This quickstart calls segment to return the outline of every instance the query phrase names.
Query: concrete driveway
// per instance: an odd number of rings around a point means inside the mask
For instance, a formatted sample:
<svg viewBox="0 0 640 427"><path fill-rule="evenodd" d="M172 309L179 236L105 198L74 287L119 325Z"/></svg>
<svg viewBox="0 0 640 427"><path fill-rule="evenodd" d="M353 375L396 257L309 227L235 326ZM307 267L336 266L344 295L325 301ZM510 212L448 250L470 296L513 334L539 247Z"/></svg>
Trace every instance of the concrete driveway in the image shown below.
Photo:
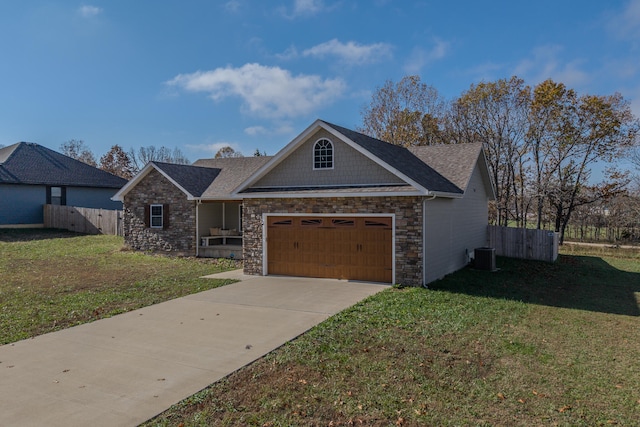
<svg viewBox="0 0 640 427"><path fill-rule="evenodd" d="M174 404L266 354L331 316L369 296L389 287L380 284L322 279L244 276L238 271L208 277L228 277L243 280L237 283L170 301L113 317L0 347L0 426L134 426L151 418Z"/></svg>

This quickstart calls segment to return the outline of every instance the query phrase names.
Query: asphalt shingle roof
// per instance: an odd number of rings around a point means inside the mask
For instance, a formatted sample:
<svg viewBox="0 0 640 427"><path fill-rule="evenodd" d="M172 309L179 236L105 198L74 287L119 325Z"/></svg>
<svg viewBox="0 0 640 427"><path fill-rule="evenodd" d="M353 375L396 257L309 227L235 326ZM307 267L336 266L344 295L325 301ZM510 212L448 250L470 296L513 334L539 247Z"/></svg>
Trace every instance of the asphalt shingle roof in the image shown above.
<svg viewBox="0 0 640 427"><path fill-rule="evenodd" d="M389 166L430 191L453 194L463 194L468 183L482 149L481 144L468 144L433 146L423 146L407 148L390 144L346 128L322 121L326 125L332 128ZM274 157L268 156L240 157L198 160L191 165L180 165L158 162L152 163L194 197L205 199L224 199ZM247 188L243 193L268 192L290 192L303 193L342 192L349 193L356 191L378 192L383 191L410 191L413 187L406 185L380 187L376 186L355 186L317 189L292 185L288 188L259 189Z"/></svg>
<svg viewBox="0 0 640 427"><path fill-rule="evenodd" d="M0 184L21 184L67 186L109 188L120 188L127 183L127 180L114 175L54 151L35 143L20 142L0 149Z"/></svg>
<svg viewBox="0 0 640 427"><path fill-rule="evenodd" d="M151 162L157 167L168 175L178 184L187 191L194 197L201 197L204 192L218 176L221 171L221 169L196 166L192 165L183 165L160 162Z"/></svg>
<svg viewBox="0 0 640 427"><path fill-rule="evenodd" d="M415 156L435 170L459 188L465 189L468 183L474 168L482 149L482 143L465 143L463 144L455 144L424 146L416 146L408 148Z"/></svg>
<svg viewBox="0 0 640 427"><path fill-rule="evenodd" d="M194 162L194 166L200 166L219 169L220 173L202 195L203 198L218 198L227 196L237 187L251 176L255 172L272 158L271 156L258 156L256 157L243 157L231 158L209 159L201 159Z"/></svg>
<svg viewBox="0 0 640 427"><path fill-rule="evenodd" d="M457 185L416 155L407 148L391 144L355 131L323 121L325 123L392 167L402 173L427 189L431 191L463 194L464 188ZM472 167L476 164L472 161L471 165Z"/></svg>

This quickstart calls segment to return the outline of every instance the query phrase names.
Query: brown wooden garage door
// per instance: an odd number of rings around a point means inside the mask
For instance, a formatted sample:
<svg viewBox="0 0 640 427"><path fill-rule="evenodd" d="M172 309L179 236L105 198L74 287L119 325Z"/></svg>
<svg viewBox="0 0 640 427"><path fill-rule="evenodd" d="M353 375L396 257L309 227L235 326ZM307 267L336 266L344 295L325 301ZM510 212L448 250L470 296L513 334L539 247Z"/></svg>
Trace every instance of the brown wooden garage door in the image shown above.
<svg viewBox="0 0 640 427"><path fill-rule="evenodd" d="M374 281L390 283L392 279L392 219L388 217L267 217L267 242L268 274Z"/></svg>

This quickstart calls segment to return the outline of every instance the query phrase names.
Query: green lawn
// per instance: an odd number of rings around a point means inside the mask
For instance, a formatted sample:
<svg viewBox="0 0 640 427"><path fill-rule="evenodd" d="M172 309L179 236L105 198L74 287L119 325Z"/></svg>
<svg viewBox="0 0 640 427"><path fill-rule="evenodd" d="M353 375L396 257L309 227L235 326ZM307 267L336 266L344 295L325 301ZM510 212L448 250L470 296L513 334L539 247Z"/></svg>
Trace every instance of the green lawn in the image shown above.
<svg viewBox="0 0 640 427"><path fill-rule="evenodd" d="M236 267L235 262L198 259L184 259L150 255L122 250L123 239L115 236L89 236L52 230L0 230L0 345L120 313L222 285L228 282L198 278L201 276Z"/></svg>
<svg viewBox="0 0 640 427"><path fill-rule="evenodd" d="M608 425L637 426L640 419L640 323L638 304L640 293L640 259L637 252L614 251L590 253L583 250L578 254L563 253L556 264L498 259L499 273L464 270L431 285L430 289L389 289L334 317L265 357L175 406L146 425L159 426L253 425L258 426L358 426L589 426Z"/></svg>
<svg viewBox="0 0 640 427"><path fill-rule="evenodd" d="M602 248L565 248L556 264L498 259L499 272L491 273L466 269L433 284L428 288L390 288L335 316L295 340L175 406L145 425L150 426L206 426L211 425L302 426L423 426L637 426L640 415L640 251ZM122 239L108 236L82 236L52 231L0 231L0 343L6 343L224 284L198 277L235 266L231 263L212 260L171 258L121 250Z"/></svg>

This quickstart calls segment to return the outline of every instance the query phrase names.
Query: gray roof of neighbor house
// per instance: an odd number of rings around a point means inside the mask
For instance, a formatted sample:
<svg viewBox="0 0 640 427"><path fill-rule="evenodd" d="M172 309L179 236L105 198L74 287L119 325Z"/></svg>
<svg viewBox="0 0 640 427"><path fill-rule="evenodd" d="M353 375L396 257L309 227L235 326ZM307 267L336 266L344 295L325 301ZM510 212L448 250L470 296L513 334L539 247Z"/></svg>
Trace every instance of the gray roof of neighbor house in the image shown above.
<svg viewBox="0 0 640 427"><path fill-rule="evenodd" d="M227 196L237 187L251 176L256 171L270 160L273 156L257 156L255 157L243 157L210 159L201 159L194 162L194 166L201 166L209 168L214 168L220 171L219 175L215 179L202 195L203 198L218 198Z"/></svg>
<svg viewBox="0 0 640 427"><path fill-rule="evenodd" d="M126 184L127 180L77 160L54 151L35 143L20 142L0 149L0 184L20 184L110 188L118 189Z"/></svg>

